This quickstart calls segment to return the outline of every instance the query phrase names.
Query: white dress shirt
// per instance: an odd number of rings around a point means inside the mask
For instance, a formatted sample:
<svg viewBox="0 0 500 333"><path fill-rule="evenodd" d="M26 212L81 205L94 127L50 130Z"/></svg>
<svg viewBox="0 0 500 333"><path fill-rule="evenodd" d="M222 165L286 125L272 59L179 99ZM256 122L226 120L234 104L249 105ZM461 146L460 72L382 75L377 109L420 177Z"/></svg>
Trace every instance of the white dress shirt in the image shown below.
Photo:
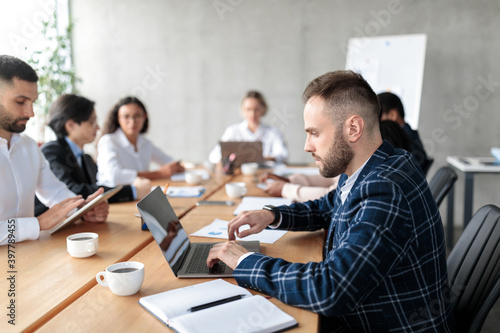
<svg viewBox="0 0 500 333"><path fill-rule="evenodd" d="M246 120L240 123L234 124L228 127L223 134L220 141L261 141L263 145L263 157L271 157L275 158L276 162L281 163L286 162L288 156L288 152L283 137L277 128L268 125L260 124L255 133L249 130L247 121ZM209 162L216 164L221 160L221 151L220 146L218 143L215 148L211 152L209 156Z"/></svg>
<svg viewBox="0 0 500 333"><path fill-rule="evenodd" d="M127 138L121 129L117 129L114 133L104 135L100 139L97 147L98 151L97 158L98 171L97 180L99 185L111 187L133 183L139 172L149 171L151 161L162 165L174 161L171 157L165 154L148 139L140 134L137 141L137 151Z"/></svg>
<svg viewBox="0 0 500 333"><path fill-rule="evenodd" d="M2 182L2 188L0 192L0 246L8 243L9 230L14 230L15 242L38 238L40 230L38 220L34 216L34 201L35 193L43 204L50 207L68 198L76 196L52 172L47 161L35 141L23 134L12 134L9 150L7 140L0 137L0 178Z"/></svg>

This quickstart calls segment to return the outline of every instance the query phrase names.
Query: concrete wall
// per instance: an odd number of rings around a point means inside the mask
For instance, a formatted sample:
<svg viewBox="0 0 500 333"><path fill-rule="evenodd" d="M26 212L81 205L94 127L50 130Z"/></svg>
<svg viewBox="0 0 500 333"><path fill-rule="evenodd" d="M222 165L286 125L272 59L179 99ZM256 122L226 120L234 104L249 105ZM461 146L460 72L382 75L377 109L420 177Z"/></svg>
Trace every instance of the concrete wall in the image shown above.
<svg viewBox="0 0 500 333"><path fill-rule="evenodd" d="M260 89L268 99L270 110L264 121L282 129L290 150L290 163L307 163L312 160L303 150L304 138L301 93L310 80L327 71L345 68L345 44L350 37L426 33L428 40L422 95L419 131L428 151L436 160L429 176L444 164L447 155L488 156L490 147L500 145L500 56L499 19L500 3L496 1L410 0L341 1L257 0L143 0L70 0L74 23L74 59L81 82L78 86L81 93L95 101L100 122L115 101L126 94L135 94L144 100L152 120L149 136L167 152L186 161L203 162L227 125L240 120L239 107L241 96L249 89ZM500 175L483 175L476 178L474 210L487 203L500 204ZM458 203L463 194L463 175L459 174L456 194ZM457 219L461 222L461 207L457 207Z"/></svg>

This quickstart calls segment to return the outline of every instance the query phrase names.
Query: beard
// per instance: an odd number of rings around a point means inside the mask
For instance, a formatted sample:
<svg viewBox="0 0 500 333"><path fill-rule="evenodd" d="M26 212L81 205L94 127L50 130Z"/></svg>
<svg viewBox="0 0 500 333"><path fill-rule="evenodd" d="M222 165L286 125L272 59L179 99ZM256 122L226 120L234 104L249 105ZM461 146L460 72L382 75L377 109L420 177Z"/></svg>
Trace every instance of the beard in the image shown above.
<svg viewBox="0 0 500 333"><path fill-rule="evenodd" d="M320 161L321 165L319 169L320 175L326 178L332 178L344 173L347 167L352 160L354 155L352 148L351 148L343 137L340 129L335 136L335 142L330 148L324 158L319 157L313 153L312 156Z"/></svg>
<svg viewBox="0 0 500 333"><path fill-rule="evenodd" d="M29 117L24 117L14 118L10 115L7 112L4 106L0 104L0 128L1 128L6 131L13 133L19 133L23 132L26 128L26 124L20 124L20 121L29 120Z"/></svg>

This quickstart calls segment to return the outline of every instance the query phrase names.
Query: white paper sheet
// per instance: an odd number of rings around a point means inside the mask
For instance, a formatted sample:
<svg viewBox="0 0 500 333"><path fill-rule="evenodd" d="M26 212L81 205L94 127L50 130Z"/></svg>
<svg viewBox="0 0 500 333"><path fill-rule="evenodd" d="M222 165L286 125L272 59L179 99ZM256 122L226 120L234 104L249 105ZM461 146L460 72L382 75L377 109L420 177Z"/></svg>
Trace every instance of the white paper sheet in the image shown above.
<svg viewBox="0 0 500 333"><path fill-rule="evenodd" d="M206 189L202 186L169 186L167 190L167 196L170 197L198 197L202 195ZM164 193L164 186L161 186L161 189ZM155 186L150 189L153 190L157 187Z"/></svg>
<svg viewBox="0 0 500 333"><path fill-rule="evenodd" d="M202 176L202 180L208 180L210 179L210 175L208 171L206 170L200 169L202 170L195 169L197 170L192 170L188 172L195 172L201 175ZM172 175L170 179L172 180L170 181L185 181L185 172L181 173L180 173Z"/></svg>
<svg viewBox="0 0 500 333"><path fill-rule="evenodd" d="M317 167L298 167L296 168L284 166L282 166L274 168L273 173L276 173L275 174L283 177L288 176L295 174L310 175L319 175L319 168Z"/></svg>
<svg viewBox="0 0 500 333"><path fill-rule="evenodd" d="M228 222L220 219L215 219L211 224L206 226L190 235L195 236L228 239L228 234L227 230L228 226ZM250 241L257 240L263 243L267 243L272 244L284 235L288 231L284 230L278 230L266 229L261 232L257 234L251 235L244 238L237 238L237 240ZM240 232L249 229L249 225L245 225L240 228Z"/></svg>
<svg viewBox="0 0 500 333"><path fill-rule="evenodd" d="M271 197L253 197L249 196L243 198L240 204L233 213L235 215L239 214L241 211L258 210L262 209L264 205L271 205L276 206L285 205L289 205L293 202L291 199Z"/></svg>

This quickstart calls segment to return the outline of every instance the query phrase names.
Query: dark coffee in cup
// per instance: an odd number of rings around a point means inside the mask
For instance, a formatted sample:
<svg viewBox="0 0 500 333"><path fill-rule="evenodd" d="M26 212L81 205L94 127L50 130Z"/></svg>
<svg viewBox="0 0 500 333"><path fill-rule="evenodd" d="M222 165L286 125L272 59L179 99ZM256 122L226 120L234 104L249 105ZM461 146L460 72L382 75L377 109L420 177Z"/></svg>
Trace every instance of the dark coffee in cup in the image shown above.
<svg viewBox="0 0 500 333"><path fill-rule="evenodd" d="M75 237L77 238L72 238L69 240L75 241L79 241L90 240L94 238L92 237Z"/></svg>
<svg viewBox="0 0 500 333"><path fill-rule="evenodd" d="M128 273L133 272L139 270L136 268L121 268L111 271L113 273Z"/></svg>

